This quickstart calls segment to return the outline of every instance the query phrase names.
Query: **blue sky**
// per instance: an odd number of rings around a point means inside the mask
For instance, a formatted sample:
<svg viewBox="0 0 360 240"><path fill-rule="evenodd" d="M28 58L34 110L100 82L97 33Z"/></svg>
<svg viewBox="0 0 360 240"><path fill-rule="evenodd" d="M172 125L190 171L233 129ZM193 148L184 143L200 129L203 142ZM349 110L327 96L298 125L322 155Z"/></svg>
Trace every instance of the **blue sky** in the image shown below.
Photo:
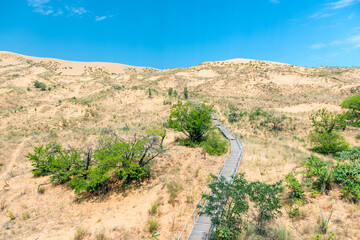
<svg viewBox="0 0 360 240"><path fill-rule="evenodd" d="M311 67L322 66L360 66L360 0L222 0L126 0L0 0L0 50L14 52L32 56L49 57L79 61L117 62L133 65L160 68L187 67L206 61L245 58L274 61Z"/></svg>

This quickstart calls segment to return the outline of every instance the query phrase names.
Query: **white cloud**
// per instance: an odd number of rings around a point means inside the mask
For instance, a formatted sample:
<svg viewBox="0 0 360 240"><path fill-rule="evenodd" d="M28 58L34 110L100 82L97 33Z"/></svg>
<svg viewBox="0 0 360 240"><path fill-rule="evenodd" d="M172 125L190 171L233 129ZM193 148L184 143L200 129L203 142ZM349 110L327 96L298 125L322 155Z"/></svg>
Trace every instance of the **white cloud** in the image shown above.
<svg viewBox="0 0 360 240"><path fill-rule="evenodd" d="M95 21L101 21L106 19L108 17L106 16L96 16L95 19Z"/></svg>
<svg viewBox="0 0 360 240"><path fill-rule="evenodd" d="M32 11L39 13L43 15L48 15L53 13L54 11L52 7L47 5L45 5L51 1L49 0L28 0L28 5L34 8L34 10Z"/></svg>
<svg viewBox="0 0 360 240"><path fill-rule="evenodd" d="M71 14L74 15L81 15L87 12L87 10L83 7L76 8L72 7L71 8Z"/></svg>
<svg viewBox="0 0 360 240"><path fill-rule="evenodd" d="M336 14L334 13L325 13L321 11L320 11L318 12L317 12L313 14L310 16L308 17L311 18L318 18L316 19L323 18L327 18L332 16Z"/></svg>
<svg viewBox="0 0 360 240"><path fill-rule="evenodd" d="M338 0L338 1L330 3L329 2L330 9L338 9L350 6L359 2L359 0Z"/></svg>
<svg viewBox="0 0 360 240"><path fill-rule="evenodd" d="M312 49L320 49L326 47L327 45L323 43L316 43L318 44L314 44L309 47Z"/></svg>
<svg viewBox="0 0 360 240"><path fill-rule="evenodd" d="M332 42L331 45L351 45L352 48L360 48L360 34L356 34L341 40L337 40Z"/></svg>
<svg viewBox="0 0 360 240"><path fill-rule="evenodd" d="M270 0L270 2L276 4L280 3L280 1L278 0Z"/></svg>
<svg viewBox="0 0 360 240"><path fill-rule="evenodd" d="M348 38L347 41L351 44L353 44L355 48L360 48L360 34L356 35L354 35Z"/></svg>

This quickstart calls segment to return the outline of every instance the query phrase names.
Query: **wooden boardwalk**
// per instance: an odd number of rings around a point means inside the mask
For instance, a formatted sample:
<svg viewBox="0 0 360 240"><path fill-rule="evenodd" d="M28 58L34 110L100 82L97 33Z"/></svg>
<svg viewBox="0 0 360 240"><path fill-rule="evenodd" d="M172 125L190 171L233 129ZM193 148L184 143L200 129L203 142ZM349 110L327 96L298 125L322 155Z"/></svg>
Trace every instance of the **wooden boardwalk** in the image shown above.
<svg viewBox="0 0 360 240"><path fill-rule="evenodd" d="M213 122L220 130L226 138L230 140L231 145L230 154L219 176L223 176L228 181L232 183L234 177L238 169L243 153L243 148L241 143L238 138L234 136L224 127L221 124L214 114L212 117ZM204 240L208 239L210 231L212 226L210 216L202 215L197 218L195 222L194 226L187 240ZM206 207L206 202L205 205Z"/></svg>

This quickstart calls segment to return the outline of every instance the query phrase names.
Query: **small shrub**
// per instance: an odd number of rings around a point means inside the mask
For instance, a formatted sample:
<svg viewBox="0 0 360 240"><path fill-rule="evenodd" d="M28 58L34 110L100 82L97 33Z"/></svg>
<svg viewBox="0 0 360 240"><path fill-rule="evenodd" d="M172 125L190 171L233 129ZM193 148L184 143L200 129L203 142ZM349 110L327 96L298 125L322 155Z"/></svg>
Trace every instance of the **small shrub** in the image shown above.
<svg viewBox="0 0 360 240"><path fill-rule="evenodd" d="M11 211L9 211L7 215L10 220L15 220L16 218L13 212Z"/></svg>
<svg viewBox="0 0 360 240"><path fill-rule="evenodd" d="M228 148L227 145L227 141L223 140L218 134L212 133L202 144L203 148L208 154L213 155L219 156L227 152Z"/></svg>
<svg viewBox="0 0 360 240"><path fill-rule="evenodd" d="M358 134L357 134L355 138L358 140L360 140L360 133Z"/></svg>
<svg viewBox="0 0 360 240"><path fill-rule="evenodd" d="M38 189L38 193L43 194L45 191L45 189L41 187Z"/></svg>
<svg viewBox="0 0 360 240"><path fill-rule="evenodd" d="M81 240L85 239L85 238L88 234L86 230L84 228L80 227L78 227L75 234L74 239L75 240Z"/></svg>
<svg viewBox="0 0 360 240"><path fill-rule="evenodd" d="M299 200L301 201L304 197L304 191L302 187L302 186L296 178L293 173L290 173L285 176L285 180L287 188L289 188L290 192L289 193L289 198L293 203Z"/></svg>
<svg viewBox="0 0 360 240"><path fill-rule="evenodd" d="M41 82L40 82L36 80L34 83L34 87L37 88L41 89L41 91L46 91L46 87L47 88L45 83Z"/></svg>
<svg viewBox="0 0 360 240"><path fill-rule="evenodd" d="M321 132L311 131L310 134L310 142L312 143L313 147L311 150L318 153L325 154L334 154L337 152L343 151L349 149L349 143L345 141L344 137L343 137L338 133L334 131L332 132Z"/></svg>
<svg viewBox="0 0 360 240"><path fill-rule="evenodd" d="M331 189L331 185L334 181L333 176L334 171L333 173L332 163L329 161L323 160L313 155L312 156L308 158L306 162L302 164L306 169L304 173L307 178L308 178L308 182L312 185L313 188L321 193L325 192Z"/></svg>
<svg viewBox="0 0 360 240"><path fill-rule="evenodd" d="M305 213L301 212L299 208L293 208L289 210L288 214L290 218L293 218L298 219L303 218L304 214Z"/></svg>
<svg viewBox="0 0 360 240"><path fill-rule="evenodd" d="M156 230L157 230L159 221L157 218L152 217L149 221L148 223L149 225L149 232L152 233Z"/></svg>

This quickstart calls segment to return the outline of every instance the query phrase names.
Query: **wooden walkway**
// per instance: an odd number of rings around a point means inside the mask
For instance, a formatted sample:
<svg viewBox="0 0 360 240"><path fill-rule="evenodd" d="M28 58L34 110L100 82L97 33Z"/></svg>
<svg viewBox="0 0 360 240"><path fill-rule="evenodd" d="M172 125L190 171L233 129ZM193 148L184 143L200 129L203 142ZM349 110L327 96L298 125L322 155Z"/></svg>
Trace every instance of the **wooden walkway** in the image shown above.
<svg viewBox="0 0 360 240"><path fill-rule="evenodd" d="M234 136L224 127L221 124L213 113L212 118L213 122L220 130L226 138L230 140L231 145L230 154L219 176L223 176L228 181L232 183L235 175L238 169L243 153L243 148L241 143L238 138ZM187 240L204 240L208 239L212 226L210 217L205 215L200 215L196 220L193 228ZM205 205L206 207L206 202Z"/></svg>

